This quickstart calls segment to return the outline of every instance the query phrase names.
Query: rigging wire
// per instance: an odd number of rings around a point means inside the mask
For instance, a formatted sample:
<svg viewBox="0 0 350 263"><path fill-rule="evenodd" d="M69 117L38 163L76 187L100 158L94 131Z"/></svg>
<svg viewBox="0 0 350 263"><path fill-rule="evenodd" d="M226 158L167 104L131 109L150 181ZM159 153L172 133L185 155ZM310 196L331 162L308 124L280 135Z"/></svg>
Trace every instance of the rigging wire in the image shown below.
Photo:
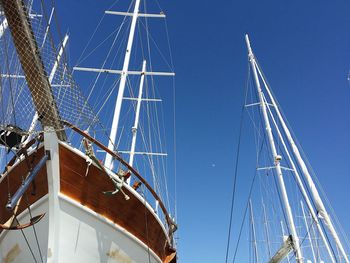
<svg viewBox="0 0 350 263"><path fill-rule="evenodd" d="M154 136L156 134L154 124L151 120L151 115L152 113L150 109L150 103L146 101L146 113L149 121L148 122L148 138L149 148L152 153L153 149L152 137L151 128L152 123L153 125ZM146 17L145 20L146 42L147 51L148 53L149 67L152 72L153 70L153 64L151 54L150 35L148 23L148 19ZM154 169L154 163L153 156L149 156L149 160L153 182L155 189L158 189L157 193L162 194L162 192L159 185L160 181L159 178L157 181L156 176L157 176ZM151 85L150 85L152 92L152 94L155 94L155 85L154 78L155 77L151 76ZM156 117L155 116L156 122L156 127L157 125L159 131L158 112L156 106L154 109ZM144 5L145 13L147 13L146 1L143 1ZM147 89L146 93L149 90ZM141 22L142 24L142 20L140 20Z"/></svg>
<svg viewBox="0 0 350 263"><path fill-rule="evenodd" d="M38 238L37 233L35 226L35 224L32 225L34 235L35 237L36 242L40 256L41 262L44 263L42 254ZM33 218L32 215L30 205L28 201L28 196L26 193L26 198L27 206L31 220Z"/></svg>
<svg viewBox="0 0 350 263"><path fill-rule="evenodd" d="M33 258L36 263L37 263L37 260L32 249L26 236L23 229L20 229L21 232L25 240L28 247Z"/></svg>
<svg viewBox="0 0 350 263"><path fill-rule="evenodd" d="M170 70L173 70L173 66L168 62L165 56L157 44L154 38L153 38L151 33L149 32L147 20L145 24L142 23L142 20L140 20L140 22L144 27L147 34L148 41L151 40L154 45L159 53L159 54L165 63L166 63ZM147 44L150 45L150 43Z"/></svg>
<svg viewBox="0 0 350 263"><path fill-rule="evenodd" d="M247 99L248 90L250 75L250 68L248 64L248 74L246 84L246 92L244 104L242 108L241 115L240 120L241 118L240 124L239 139L237 147L236 161L235 166L235 173L233 185L233 192L231 202L230 220L229 225L228 238L226 252L225 262L227 263L228 259L230 244L232 223L234 203L235 197L235 192L237 180L238 168L238 164L240 148L241 140L242 133L244 112L245 106ZM244 214L239 232L238 239L236 245L232 262L236 262L235 261L238 250L239 245L241 238L243 228L247 212L249 203L249 200L251 196L255 180L258 173L257 169L256 168L254 176L251 183L248 197ZM261 152L264 141L263 140L259 151L257 151L259 156L260 151ZM258 164L258 157L257 158L257 166Z"/></svg>
<svg viewBox="0 0 350 263"><path fill-rule="evenodd" d="M244 105L241 110L240 125L238 140L238 143L236 151L236 156L235 165L234 176L232 192L230 215L228 233L227 243L225 261L227 263L228 259L229 251L231 236L233 213L235 198L238 170L238 164L240 153L241 138L242 134L244 115Z"/></svg>
<svg viewBox="0 0 350 263"><path fill-rule="evenodd" d="M126 19L124 19L121 25L106 38L105 39L105 40L92 51L87 55L89 55L92 53L100 46L106 41L108 40L110 36L112 36L116 31L117 33L113 40L109 50L105 57L105 58L100 68L101 69L103 69L104 68L113 49L120 34ZM99 71L97 75L93 84L90 88L90 91L87 97L87 101L89 100L93 92L100 77L102 73L102 71Z"/></svg>
<svg viewBox="0 0 350 263"><path fill-rule="evenodd" d="M91 54L94 50L83 58L84 55L91 42L98 30L106 14L104 12L103 14L95 29L89 39L76 63L78 65L82 62L89 56L91 55ZM116 5L119 1L120 0L117 0L111 5L110 6L108 9L110 9ZM115 32L115 31L110 34L110 36ZM120 28L122 26L121 24ZM129 9L130 11L130 6Z"/></svg>
<svg viewBox="0 0 350 263"><path fill-rule="evenodd" d="M252 192L256 177L257 177L258 173L256 169L255 168L255 173L251 183L249 192L245 208L244 216L243 216L239 232L238 239L236 245L234 254L232 262L234 263L235 261L238 250L239 244L240 242L243 229L245 220L247 213L249 204L249 200L251 196ZM263 146L263 142L262 142L260 150L261 151Z"/></svg>
<svg viewBox="0 0 350 263"><path fill-rule="evenodd" d="M144 210L145 222L146 234L147 248L148 258L148 262L151 263L151 259L149 243L149 232L148 225L147 208L147 202L145 196L144 186L141 187L142 191L142 195L144 203Z"/></svg>
<svg viewBox="0 0 350 263"><path fill-rule="evenodd" d="M227 263L229 254L231 235L232 224L233 214L234 204L235 198L236 188L238 169L238 164L240 152L241 139L243 126L244 113L245 105L244 105L243 105L241 110L240 119L240 125L238 138L238 142L236 150L236 157L234 175L233 185L232 192L231 203L230 214L229 223L228 234L226 250L225 261ZM245 99L244 104L245 104L247 96L249 76L250 76L249 65L248 68L248 74L246 84L246 88L245 86L246 92Z"/></svg>
<svg viewBox="0 0 350 263"><path fill-rule="evenodd" d="M173 140L174 154L174 195L174 216L176 219L177 215L177 153L177 148L176 126L176 93L175 84L175 80L173 77L173 122L174 136Z"/></svg>

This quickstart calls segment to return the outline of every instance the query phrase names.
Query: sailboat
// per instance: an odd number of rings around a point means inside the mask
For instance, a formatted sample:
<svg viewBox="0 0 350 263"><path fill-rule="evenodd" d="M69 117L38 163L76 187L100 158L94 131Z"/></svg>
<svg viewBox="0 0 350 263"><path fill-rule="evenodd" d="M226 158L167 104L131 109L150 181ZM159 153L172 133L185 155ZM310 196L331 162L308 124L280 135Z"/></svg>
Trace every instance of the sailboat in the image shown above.
<svg viewBox="0 0 350 263"><path fill-rule="evenodd" d="M0 22L1 64L0 69L1 111L0 134L1 153L0 204L0 257L3 262L154 262L173 263L177 261L175 234L177 229L174 212L170 213L166 182L162 181L157 169L167 171L164 159L167 153L157 151L165 150L160 140L145 141L159 135L163 128L158 124L150 124L160 112L152 113L153 105L161 100L155 97L156 76L173 78L174 72L155 72L149 57L151 37L147 20L166 18L164 12L152 13L142 12L141 0L132 1L127 10L107 10L104 15L123 18L120 27L115 26L107 39L112 39L111 49L116 48L115 43L119 43L119 49L126 53L117 60L109 51L105 57L105 61L99 68L75 67L73 72L86 71L94 74L92 83L98 82L104 73L112 77L110 89L102 95L86 95L78 85L68 64L67 47L68 35L62 36L55 8L44 1L0 0ZM135 45L135 35L145 27L148 47L144 53L131 53ZM112 98L117 87L118 93L108 109L103 108L107 102L106 94ZM105 128L100 119L108 120L107 113L113 118L111 128ZM109 62L122 61L122 68L106 68ZM123 118L131 117L132 126L125 128L121 125ZM98 108L93 108L91 99L100 99ZM121 107L125 99L131 102L128 109ZM124 29L126 43L118 38ZM148 126L154 129L154 133L145 131ZM149 117L145 125L142 115ZM147 114L142 114L143 105L147 110ZM117 136L117 132L127 137ZM140 65L137 69L130 67ZM132 55L140 55L139 59ZM110 83L104 79L102 83Z"/></svg>
<svg viewBox="0 0 350 263"><path fill-rule="evenodd" d="M226 262L230 262L230 241L234 232L231 226L235 222L240 222L234 252L231 256L234 262L241 262L239 257L246 258L246 262L267 262L271 263L284 262L333 262L349 262L348 252L349 242L318 181L291 129L262 70L252 49L248 35L246 35L245 40L248 52L249 75L247 83L246 98L243 107L254 127L254 146L257 154L256 160L252 160L256 166L249 190L244 212L240 218L233 208L231 212L231 221L226 256ZM246 239L249 243L249 249L242 249L244 228L247 234ZM231 201L233 207L235 198ZM241 173L237 171L236 176Z"/></svg>

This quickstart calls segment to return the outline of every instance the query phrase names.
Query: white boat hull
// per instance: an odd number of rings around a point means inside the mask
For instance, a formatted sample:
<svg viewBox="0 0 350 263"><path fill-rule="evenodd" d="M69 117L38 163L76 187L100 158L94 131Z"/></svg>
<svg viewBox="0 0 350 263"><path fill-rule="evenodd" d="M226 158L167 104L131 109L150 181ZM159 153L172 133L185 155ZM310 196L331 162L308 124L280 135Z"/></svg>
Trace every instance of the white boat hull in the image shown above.
<svg viewBox="0 0 350 263"><path fill-rule="evenodd" d="M59 199L60 207L59 219L60 221L60 228L58 238L59 245L58 252L58 262L126 262L162 262L160 258L142 242L124 229L74 201L66 196L60 195ZM19 230L2 231L0 238L0 255L3 262L11 262L15 263L24 262L35 262L30 250L23 235L25 235L37 262L46 262L47 258L51 256L48 247L48 231L49 217L47 213L44 218L34 226L36 231L38 241L40 246L41 254L43 259L40 261L40 254L34 232L33 227L23 229L23 233ZM31 206L32 215L48 212L48 198L45 196ZM29 221L29 214L27 209L18 217L21 223Z"/></svg>

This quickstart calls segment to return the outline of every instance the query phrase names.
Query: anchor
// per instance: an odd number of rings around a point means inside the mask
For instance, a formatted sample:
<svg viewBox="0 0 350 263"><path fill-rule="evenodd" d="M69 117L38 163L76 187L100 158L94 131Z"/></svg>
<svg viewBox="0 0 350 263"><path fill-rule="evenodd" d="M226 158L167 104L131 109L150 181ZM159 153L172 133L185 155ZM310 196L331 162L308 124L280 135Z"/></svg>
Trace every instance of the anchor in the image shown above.
<svg viewBox="0 0 350 263"><path fill-rule="evenodd" d="M19 230L32 226L40 221L45 215L45 213L32 217L29 222L22 224L20 224L17 218L17 214L20 202L21 202L21 198L20 198L16 205L15 210L14 208L13 214L7 222L3 224L0 224L0 229L7 230Z"/></svg>
<svg viewBox="0 0 350 263"><path fill-rule="evenodd" d="M86 155L91 159L86 161L88 165L86 175L87 176L89 168L92 162L93 163L104 172L104 174L108 176L109 178L113 183L115 187L115 190L111 191L105 191L102 193L109 196L113 195L118 194L116 193L121 192L126 200L129 200L130 198L123 190L122 188L125 180L126 179L131 175L130 171L125 171L121 169L119 169L116 175L117 175L120 180L121 181L117 180L108 173L105 168L96 157L93 149L92 144L88 139L84 138L83 139L83 144L85 148L86 152L85 150Z"/></svg>
<svg viewBox="0 0 350 263"><path fill-rule="evenodd" d="M31 226L37 223L44 217L45 213L36 216L31 218L29 222L24 224L20 224L17 218L17 215L20 203L24 194L39 172L49 158L49 154L45 154L35 167L32 170L28 175L22 184L13 196L8 202L6 206L7 210L13 210L13 214L9 220L4 224L0 224L0 229L13 230L18 230L26 228Z"/></svg>

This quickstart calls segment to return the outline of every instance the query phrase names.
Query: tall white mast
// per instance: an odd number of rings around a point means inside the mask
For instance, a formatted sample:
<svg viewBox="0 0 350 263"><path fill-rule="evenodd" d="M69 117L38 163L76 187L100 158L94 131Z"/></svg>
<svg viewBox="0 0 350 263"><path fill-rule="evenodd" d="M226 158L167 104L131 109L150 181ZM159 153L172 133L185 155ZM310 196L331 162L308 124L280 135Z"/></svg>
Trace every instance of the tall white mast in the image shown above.
<svg viewBox="0 0 350 263"><path fill-rule="evenodd" d="M320 218L322 219L329 230L336 244L345 260L346 263L350 263L350 262L341 242L328 213L319 194L310 174L308 169L303 159L302 158L298 148L295 143L293 138L280 112L277 104L272 94L267 85L265 85L267 92L281 124L288 140L295 157L305 177L315 204L318 213Z"/></svg>
<svg viewBox="0 0 350 263"><path fill-rule="evenodd" d="M256 67L255 62L255 58L251 48L249 40L248 35L245 36L248 50L249 58L259 98L260 102L261 109L263 116L265 124L266 131L268 138L273 158L275 163L275 167L283 202L285 209L289 227L291 231L292 237L293 247L296 254L296 261L302 263L303 261L302 255L294 221L284 181L282 171L280 164L280 157L277 152L269 120L266 105L258 76Z"/></svg>
<svg viewBox="0 0 350 263"><path fill-rule="evenodd" d="M129 162L130 165L133 166L133 162L135 153L135 149L137 136L138 126L140 113L142 98L144 82L146 69L146 60L143 61L141 77L140 82L138 95L136 108L135 115L135 119L134 124L132 128L132 140L130 153Z"/></svg>
<svg viewBox="0 0 350 263"><path fill-rule="evenodd" d="M119 120L121 108L128 72L131 52L133 44L133 41L135 33L136 24L138 16L139 10L140 0L136 0L135 3L130 30L129 35L125 56L124 61L123 67L121 75L117 99L116 101L114 114L113 119L108 147L110 150L114 151L114 143L115 145L117 131ZM112 156L107 153L105 161L105 166L110 169L112 169L113 160Z"/></svg>

